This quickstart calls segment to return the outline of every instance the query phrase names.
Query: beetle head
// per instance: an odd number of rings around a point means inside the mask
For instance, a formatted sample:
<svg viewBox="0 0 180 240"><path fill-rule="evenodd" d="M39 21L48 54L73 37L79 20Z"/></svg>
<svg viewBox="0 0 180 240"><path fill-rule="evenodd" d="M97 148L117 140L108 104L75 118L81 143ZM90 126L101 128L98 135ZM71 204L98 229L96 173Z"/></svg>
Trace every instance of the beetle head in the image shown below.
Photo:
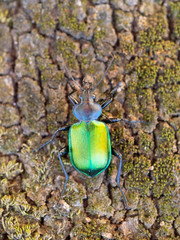
<svg viewBox="0 0 180 240"><path fill-rule="evenodd" d="M95 102L95 98L93 94L93 93L97 87L102 81L104 78L114 59L114 57L113 57L110 62L104 74L94 88L92 88L92 83L88 81L88 85L83 88L80 86L72 76L65 63L64 60L63 60L66 71L70 76L72 80L81 91L82 95L80 97L81 101L80 103L75 105L73 109L73 113L78 120L83 121L90 121L95 120L100 116L102 112L102 108L99 104Z"/></svg>
<svg viewBox="0 0 180 240"><path fill-rule="evenodd" d="M83 121L88 121L95 120L101 115L102 111L102 110L101 106L97 103L95 101L95 95L88 89L86 90L84 90L82 94L80 96L81 101L79 104L75 105L73 109L73 113L78 120Z"/></svg>

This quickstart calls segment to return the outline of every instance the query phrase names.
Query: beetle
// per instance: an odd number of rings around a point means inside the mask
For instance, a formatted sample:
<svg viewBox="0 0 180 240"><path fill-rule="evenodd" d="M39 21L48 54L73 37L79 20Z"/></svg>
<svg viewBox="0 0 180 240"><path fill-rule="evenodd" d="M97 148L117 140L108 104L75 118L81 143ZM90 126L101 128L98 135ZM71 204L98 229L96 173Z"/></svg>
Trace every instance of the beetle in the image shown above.
<svg viewBox="0 0 180 240"><path fill-rule="evenodd" d="M95 101L95 97L93 93L96 88L101 82L104 78L114 59L114 56L110 62L104 74L100 80L94 88L90 88L84 89L80 86L72 76L70 72L66 66L64 60L63 61L67 74L70 76L72 80L81 91L80 99L80 103L73 97L69 94L69 99L73 105L73 114L79 121L70 126L63 127L55 131L51 139L36 149L36 151L40 150L48 144L53 142L58 132L63 131L69 131L69 146L62 148L58 154L58 157L63 171L65 176L65 181L63 189L61 193L60 200L63 195L66 189L66 185L68 181L68 175L64 167L61 157L69 152L71 162L74 168L80 172L88 176L92 177L96 176L106 169L109 165L111 161L111 156L112 154L119 159L119 164L118 171L116 179L117 185L120 190L121 191L126 209L129 209L126 198L121 188L120 183L120 179L122 164L122 157L111 145L110 135L108 128L106 124L109 124L121 121L127 121L122 119L107 119L100 121L97 120L100 115L102 114L102 110L110 104L113 100L112 96L106 100L100 105Z"/></svg>

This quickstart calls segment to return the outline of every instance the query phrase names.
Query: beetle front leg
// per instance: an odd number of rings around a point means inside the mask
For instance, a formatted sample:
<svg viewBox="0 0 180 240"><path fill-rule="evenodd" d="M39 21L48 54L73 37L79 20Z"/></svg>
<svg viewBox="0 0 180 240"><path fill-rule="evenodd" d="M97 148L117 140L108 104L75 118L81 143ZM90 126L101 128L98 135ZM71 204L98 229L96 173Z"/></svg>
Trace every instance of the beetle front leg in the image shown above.
<svg viewBox="0 0 180 240"><path fill-rule="evenodd" d="M78 100L74 97L70 95L68 97L71 102L74 106L78 104L79 104Z"/></svg>
<svg viewBox="0 0 180 240"><path fill-rule="evenodd" d="M117 92L117 90L121 84L121 82L119 82L115 88L110 92L110 97L104 101L101 105L102 109L106 108L114 99L115 96Z"/></svg>
<svg viewBox="0 0 180 240"><path fill-rule="evenodd" d="M79 104L79 102L74 96L73 98L73 94L77 91L75 90L71 92L68 96L69 99L74 106L78 104Z"/></svg>
<svg viewBox="0 0 180 240"><path fill-rule="evenodd" d="M70 130L68 129L72 126L67 126L63 128L61 128L55 131L51 139L39 147L33 150L33 152L37 152L38 151L50 143L53 142L56 136L59 131L65 131Z"/></svg>
<svg viewBox="0 0 180 240"><path fill-rule="evenodd" d="M117 175L116 180L118 186L122 194L124 200L124 204L127 210L130 210L129 206L128 208L127 200L121 188L120 183L120 179L122 164L122 156L116 152L116 150L112 148L112 154L117 157L119 158L120 162L119 161L119 166Z"/></svg>
<svg viewBox="0 0 180 240"><path fill-rule="evenodd" d="M114 99L113 97L110 98L104 101L101 105L102 109L103 109L109 105Z"/></svg>

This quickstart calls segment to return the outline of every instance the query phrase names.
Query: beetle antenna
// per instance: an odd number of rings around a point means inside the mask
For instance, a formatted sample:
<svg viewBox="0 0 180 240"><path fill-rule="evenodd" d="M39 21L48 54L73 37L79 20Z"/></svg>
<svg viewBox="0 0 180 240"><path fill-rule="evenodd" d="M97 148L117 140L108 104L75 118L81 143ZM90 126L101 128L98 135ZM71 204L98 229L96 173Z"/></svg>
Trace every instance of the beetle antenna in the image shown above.
<svg viewBox="0 0 180 240"><path fill-rule="evenodd" d="M114 56L113 56L104 74L100 80L97 84L92 90L91 92L95 92L94 91L96 88L101 82L104 78L108 71L110 67L111 66L114 59Z"/></svg>
<svg viewBox="0 0 180 240"><path fill-rule="evenodd" d="M65 69L67 73L75 84L76 84L76 87L77 85L82 92L83 90L81 87L76 81L73 77L71 73L67 67L63 58L62 56L62 59Z"/></svg>

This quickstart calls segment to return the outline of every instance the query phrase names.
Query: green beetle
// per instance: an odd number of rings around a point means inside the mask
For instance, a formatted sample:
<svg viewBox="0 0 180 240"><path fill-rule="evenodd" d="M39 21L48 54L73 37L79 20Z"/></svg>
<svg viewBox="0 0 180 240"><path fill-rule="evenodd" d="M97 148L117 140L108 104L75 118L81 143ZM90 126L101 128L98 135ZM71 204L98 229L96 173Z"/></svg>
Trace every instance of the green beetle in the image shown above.
<svg viewBox="0 0 180 240"><path fill-rule="evenodd" d="M101 105L95 102L95 98L93 94L95 89L103 79L109 68L113 60L112 59L105 72L103 76L98 83L93 89L82 89L80 85L77 83L65 65L65 68L67 72L71 77L75 84L80 88L81 92L80 98L81 102L80 103L74 98L70 94L69 99L74 104L73 113L79 121L71 126L64 127L57 130L53 135L51 139L37 149L39 150L54 140L58 132L65 130L69 130L69 147L62 148L58 155L60 163L62 167L65 177L65 181L63 190L60 197L62 197L66 188L66 185L68 181L68 176L65 169L62 161L61 156L69 152L71 162L75 169L82 173L91 177L98 175L108 167L111 161L111 153L120 159L118 173L116 178L117 184L122 194L124 201L125 207L129 209L126 198L120 186L120 178L122 163L122 158L111 146L110 136L108 128L106 123L112 123L125 120L119 119L106 119L102 121L96 121L101 114L103 109L111 103L113 99L113 95L108 99Z"/></svg>

